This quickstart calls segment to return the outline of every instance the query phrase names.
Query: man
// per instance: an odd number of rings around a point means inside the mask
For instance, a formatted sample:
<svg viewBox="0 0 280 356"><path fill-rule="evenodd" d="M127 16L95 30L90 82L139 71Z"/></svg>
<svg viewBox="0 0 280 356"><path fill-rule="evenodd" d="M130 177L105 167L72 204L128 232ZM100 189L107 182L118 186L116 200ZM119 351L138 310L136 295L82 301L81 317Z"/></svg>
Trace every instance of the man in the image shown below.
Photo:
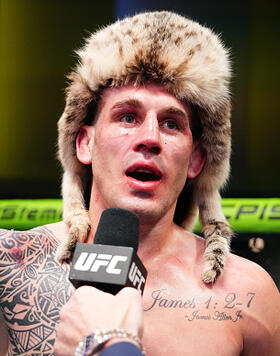
<svg viewBox="0 0 280 356"><path fill-rule="evenodd" d="M230 104L228 88L230 73L227 53L218 39L210 30L180 16L166 12L145 13L117 22L91 36L83 49L79 51L80 63L70 78L65 109L59 123L59 155L65 171L63 180L64 222L34 229L27 232L2 231L1 240L1 306L9 334L9 354L14 355L52 354L56 328L59 321L59 312L74 291L68 280L69 263L76 241L92 243L101 213L104 209L115 206L134 211L140 218L140 237L138 254L148 271L148 278L143 296L144 314L144 332L142 341L147 355L248 355L273 356L279 354L280 344L279 314L280 310L279 292L267 273L256 264L230 254L227 259L230 230L221 210L218 190L224 183L229 173L230 139ZM87 333L94 333L96 324L92 314L85 316L88 328L82 327L83 322L77 316L76 325L81 331L66 352L72 353ZM186 230L192 223L198 207L206 241ZM79 298L90 307L93 303L88 296L82 296L77 291L65 307L73 306ZM77 315L85 315L84 311L78 309L81 303L77 303ZM59 345L63 345L63 334L59 331Z"/></svg>

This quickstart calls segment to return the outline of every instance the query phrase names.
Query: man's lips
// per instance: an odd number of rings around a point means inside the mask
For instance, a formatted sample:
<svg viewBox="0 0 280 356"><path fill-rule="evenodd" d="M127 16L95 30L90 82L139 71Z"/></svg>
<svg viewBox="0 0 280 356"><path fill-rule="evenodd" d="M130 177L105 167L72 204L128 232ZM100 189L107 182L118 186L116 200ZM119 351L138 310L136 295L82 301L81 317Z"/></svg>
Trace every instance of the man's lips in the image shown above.
<svg viewBox="0 0 280 356"><path fill-rule="evenodd" d="M125 175L139 182L157 182L161 180L163 175L161 171L153 164L143 164L139 163L131 166L125 171Z"/></svg>

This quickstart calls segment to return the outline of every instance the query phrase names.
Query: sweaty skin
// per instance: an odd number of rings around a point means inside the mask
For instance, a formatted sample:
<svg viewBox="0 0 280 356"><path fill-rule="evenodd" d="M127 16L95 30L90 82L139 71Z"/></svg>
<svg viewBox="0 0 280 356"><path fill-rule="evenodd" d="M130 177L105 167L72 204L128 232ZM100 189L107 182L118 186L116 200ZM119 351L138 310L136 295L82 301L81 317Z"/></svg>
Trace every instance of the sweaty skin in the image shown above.
<svg viewBox="0 0 280 356"><path fill-rule="evenodd" d="M143 343L148 356L192 355L203 356L278 356L280 348L280 299L278 290L268 274L254 263L233 255L229 256L223 275L212 285L206 285L201 280L203 262L204 240L184 230L172 222L178 196L187 179L195 178L200 172L205 161L197 142L193 143L189 122L190 113L186 104L178 100L159 85L148 84L144 87L127 86L120 88L108 89L104 91L94 125L82 127L77 138L77 157L81 162L92 166L93 178L89 212L91 223L91 231L86 242L92 243L100 215L104 209L115 206L133 211L138 214L140 221L140 236L138 254L148 271L148 277L143 297L144 313L144 328ZM73 288L68 280L69 266L65 262L62 266L54 257L58 244L68 236L67 226L62 222L24 232L2 230L0 234L0 297L1 309L10 336L1 328L1 355L5 355L7 343L9 355L52 355L56 328L59 322L59 311L72 295ZM136 179L144 172L154 179L146 180Z"/></svg>

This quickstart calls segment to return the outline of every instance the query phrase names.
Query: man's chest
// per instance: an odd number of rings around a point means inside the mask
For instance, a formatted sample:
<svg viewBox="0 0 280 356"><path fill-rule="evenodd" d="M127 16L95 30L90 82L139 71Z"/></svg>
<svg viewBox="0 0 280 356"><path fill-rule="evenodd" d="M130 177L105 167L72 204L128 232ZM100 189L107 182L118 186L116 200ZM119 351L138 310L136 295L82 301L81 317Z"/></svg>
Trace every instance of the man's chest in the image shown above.
<svg viewBox="0 0 280 356"><path fill-rule="evenodd" d="M148 356L159 355L195 355L212 356L216 355L223 356L238 356L241 354L243 347L242 326L245 310L239 306L228 303L231 295L219 298L207 293L200 295L177 294L167 288L150 290L146 293L144 303L144 315L145 321L144 336L143 340Z"/></svg>

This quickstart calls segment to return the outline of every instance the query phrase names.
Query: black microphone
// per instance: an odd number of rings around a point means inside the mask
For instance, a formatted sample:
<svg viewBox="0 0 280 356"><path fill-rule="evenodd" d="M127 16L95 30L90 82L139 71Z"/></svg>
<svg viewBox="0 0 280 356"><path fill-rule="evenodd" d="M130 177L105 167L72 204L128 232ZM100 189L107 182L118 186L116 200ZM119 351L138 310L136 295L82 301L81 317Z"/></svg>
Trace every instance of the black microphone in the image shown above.
<svg viewBox="0 0 280 356"><path fill-rule="evenodd" d="M143 294L147 273L146 269L137 255L139 236L139 219L137 215L130 211L118 208L111 208L104 211L101 216L94 239L94 244L82 243L77 243L74 253L71 267L69 275L69 279L73 285L77 288L83 285L88 285L93 286L103 291L115 294L125 287L133 287L139 290Z"/></svg>

